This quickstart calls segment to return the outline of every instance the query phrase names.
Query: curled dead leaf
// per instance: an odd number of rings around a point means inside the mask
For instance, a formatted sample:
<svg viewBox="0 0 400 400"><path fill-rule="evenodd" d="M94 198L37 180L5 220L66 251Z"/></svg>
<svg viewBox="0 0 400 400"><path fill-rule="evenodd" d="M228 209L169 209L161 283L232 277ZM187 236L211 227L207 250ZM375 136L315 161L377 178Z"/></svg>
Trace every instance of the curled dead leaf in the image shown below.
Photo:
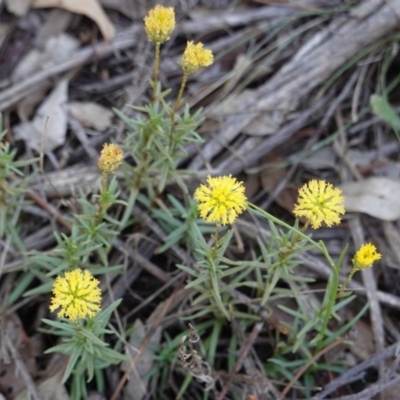
<svg viewBox="0 0 400 400"><path fill-rule="evenodd" d="M25 122L20 124L14 128L15 138L24 140L29 147L39 152L42 150L46 154L64 143L67 130L67 117L65 107L68 96L68 80L62 79L44 101L38 109L32 122Z"/></svg>
<svg viewBox="0 0 400 400"><path fill-rule="evenodd" d="M345 205L346 211L353 212L361 212L382 220L389 221L393 221L400 218L400 183L391 179L383 177L372 177L362 181L345 183L341 187L345 200Z"/></svg>
<svg viewBox="0 0 400 400"><path fill-rule="evenodd" d="M97 0L33 0L32 5L33 8L50 8L55 7L64 9L71 12L84 15L96 22L103 36L106 41L111 41L115 34L115 30L114 26L99 4Z"/></svg>

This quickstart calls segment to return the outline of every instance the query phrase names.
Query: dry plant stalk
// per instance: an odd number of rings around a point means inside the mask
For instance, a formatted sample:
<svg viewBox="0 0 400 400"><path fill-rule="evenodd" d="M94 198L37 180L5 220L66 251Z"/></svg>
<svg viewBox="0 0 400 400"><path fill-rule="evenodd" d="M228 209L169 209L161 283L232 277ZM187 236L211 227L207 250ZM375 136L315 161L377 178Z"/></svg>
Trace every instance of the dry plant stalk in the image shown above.
<svg viewBox="0 0 400 400"><path fill-rule="evenodd" d="M210 390L214 386L215 380L212 375L211 368L207 362L203 361L194 348L194 343L198 342L200 338L197 332L193 326L189 323L189 335L184 335L181 340L180 345L178 352L178 357L182 367L198 380L202 382L206 383L206 390ZM185 344L187 338L189 343L189 350L187 353L187 347Z"/></svg>

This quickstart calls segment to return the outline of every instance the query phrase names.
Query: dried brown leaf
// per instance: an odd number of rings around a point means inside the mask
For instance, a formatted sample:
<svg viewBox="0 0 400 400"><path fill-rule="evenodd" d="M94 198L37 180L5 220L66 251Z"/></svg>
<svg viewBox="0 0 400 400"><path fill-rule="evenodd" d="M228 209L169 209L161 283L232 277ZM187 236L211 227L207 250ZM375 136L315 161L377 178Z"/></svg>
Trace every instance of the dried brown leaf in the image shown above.
<svg viewBox="0 0 400 400"><path fill-rule="evenodd" d="M382 220L389 221L393 221L400 218L400 183L396 181L383 177L373 177L362 181L345 183L341 187L345 200L345 207L347 211L354 212L362 212Z"/></svg>
<svg viewBox="0 0 400 400"><path fill-rule="evenodd" d="M26 122L19 125L14 128L15 138L25 140L29 147L39 152L41 151L43 142L45 143L44 152L47 153L64 143L67 129L67 116L64 108L67 101L68 91L68 80L62 79L38 109L35 117L32 122Z"/></svg>
<svg viewBox="0 0 400 400"><path fill-rule="evenodd" d="M26 15L29 10L30 6L32 0L6 0L5 2L8 11L13 14L20 17Z"/></svg>
<svg viewBox="0 0 400 400"><path fill-rule="evenodd" d="M115 30L114 26L99 4L97 0L34 0L32 4L32 8L45 8L58 7L75 13L84 15L96 22L103 36L106 41L111 41L115 34Z"/></svg>
<svg viewBox="0 0 400 400"><path fill-rule="evenodd" d="M0 23L0 47L2 46L4 41L7 37L11 28L11 24L4 23Z"/></svg>
<svg viewBox="0 0 400 400"><path fill-rule="evenodd" d="M114 113L109 109L93 102L70 102L68 106L72 114L83 126L88 127L92 127L99 131L103 131L111 126L112 120Z"/></svg>

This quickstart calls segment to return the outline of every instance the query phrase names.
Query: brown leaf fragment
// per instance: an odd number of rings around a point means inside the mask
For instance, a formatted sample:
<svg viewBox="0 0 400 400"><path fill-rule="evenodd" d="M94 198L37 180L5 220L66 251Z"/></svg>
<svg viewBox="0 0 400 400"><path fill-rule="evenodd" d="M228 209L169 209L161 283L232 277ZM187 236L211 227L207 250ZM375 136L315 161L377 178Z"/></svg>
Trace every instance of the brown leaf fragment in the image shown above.
<svg viewBox="0 0 400 400"><path fill-rule="evenodd" d="M64 108L67 101L68 91L68 81L63 78L45 100L39 108L32 122L26 122L19 125L14 128L15 136L18 139L23 139L29 147L39 152L43 149L46 154L64 143L67 130L67 116Z"/></svg>
<svg viewBox="0 0 400 400"><path fill-rule="evenodd" d="M362 212L385 221L393 221L400 218L400 182L383 177L372 177L362 181L356 182L349 182L341 185L345 201L345 210L351 212Z"/></svg>
<svg viewBox="0 0 400 400"><path fill-rule="evenodd" d="M60 8L79 14L84 15L93 20L98 26L105 40L108 42L112 40L115 34L115 30L114 26L99 4L97 0L34 0L32 4L32 8L50 8L55 7Z"/></svg>
<svg viewBox="0 0 400 400"><path fill-rule="evenodd" d="M6 39L9 33L11 28L11 24L4 23L0 23L0 48L3 44L3 43Z"/></svg>
<svg viewBox="0 0 400 400"><path fill-rule="evenodd" d="M114 113L109 109L93 102L77 102L70 102L68 106L70 111L77 120L85 127L92 127L99 131L103 131L111 126L112 120Z"/></svg>
<svg viewBox="0 0 400 400"><path fill-rule="evenodd" d="M50 376L39 384L37 388L39 394L43 400L71 400L65 387L62 383L62 378L63 374L58 371L54 375ZM27 399L27 390L23 390L14 400L23 400Z"/></svg>
<svg viewBox="0 0 400 400"><path fill-rule="evenodd" d="M10 13L11 13L19 17L26 15L30 8L30 5L32 0L7 0L5 1L7 9Z"/></svg>

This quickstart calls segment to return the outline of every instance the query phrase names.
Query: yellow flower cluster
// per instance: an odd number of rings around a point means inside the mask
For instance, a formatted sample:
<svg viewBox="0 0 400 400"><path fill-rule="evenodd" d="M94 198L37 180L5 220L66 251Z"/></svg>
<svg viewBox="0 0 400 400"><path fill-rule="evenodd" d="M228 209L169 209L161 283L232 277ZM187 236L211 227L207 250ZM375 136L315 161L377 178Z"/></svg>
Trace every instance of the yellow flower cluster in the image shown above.
<svg viewBox="0 0 400 400"><path fill-rule="evenodd" d="M146 33L151 41L157 43L163 43L169 39L175 27L175 15L173 7L165 7L160 5L156 5L153 9L150 10L148 14L144 19Z"/></svg>
<svg viewBox="0 0 400 400"><path fill-rule="evenodd" d="M62 318L65 317L74 321L88 317L94 317L100 309L101 296L101 292L98 286L100 282L93 277L89 271L83 271L80 268L66 273L64 277L57 276L53 286L53 296L51 300L50 311L54 311L59 308L58 317Z"/></svg>
<svg viewBox="0 0 400 400"><path fill-rule="evenodd" d="M364 269L372 266L373 262L381 259L381 255L373 244L369 243L362 245L355 255L353 261L354 268L359 269Z"/></svg>
<svg viewBox="0 0 400 400"><path fill-rule="evenodd" d="M340 189L336 188L322 180L312 180L299 189L299 198L293 212L296 217L304 217L307 221L314 229L318 229L322 224L323 222L329 227L335 224L339 224L341 220L341 215L345 214L344 202L344 198Z"/></svg>
<svg viewBox="0 0 400 400"><path fill-rule="evenodd" d="M196 189L194 196L198 203L198 208L202 218L209 222L225 225L226 224L232 224L235 220L245 209L247 205L247 199L245 195L243 183L238 181L230 176L216 177L214 178L210 176L207 177L207 185L200 185L200 187Z"/></svg>
<svg viewBox="0 0 400 400"><path fill-rule="evenodd" d="M180 64L185 74L189 75L197 71L203 67L210 66L213 62L213 55L211 50L205 49L203 48L203 44L201 43L194 44L192 41L188 41L187 46L181 59Z"/></svg>
<svg viewBox="0 0 400 400"><path fill-rule="evenodd" d="M98 162L98 166L101 171L105 173L111 173L115 172L117 168L121 165L123 158L123 153L121 149L118 145L114 144L105 144L101 152Z"/></svg>

